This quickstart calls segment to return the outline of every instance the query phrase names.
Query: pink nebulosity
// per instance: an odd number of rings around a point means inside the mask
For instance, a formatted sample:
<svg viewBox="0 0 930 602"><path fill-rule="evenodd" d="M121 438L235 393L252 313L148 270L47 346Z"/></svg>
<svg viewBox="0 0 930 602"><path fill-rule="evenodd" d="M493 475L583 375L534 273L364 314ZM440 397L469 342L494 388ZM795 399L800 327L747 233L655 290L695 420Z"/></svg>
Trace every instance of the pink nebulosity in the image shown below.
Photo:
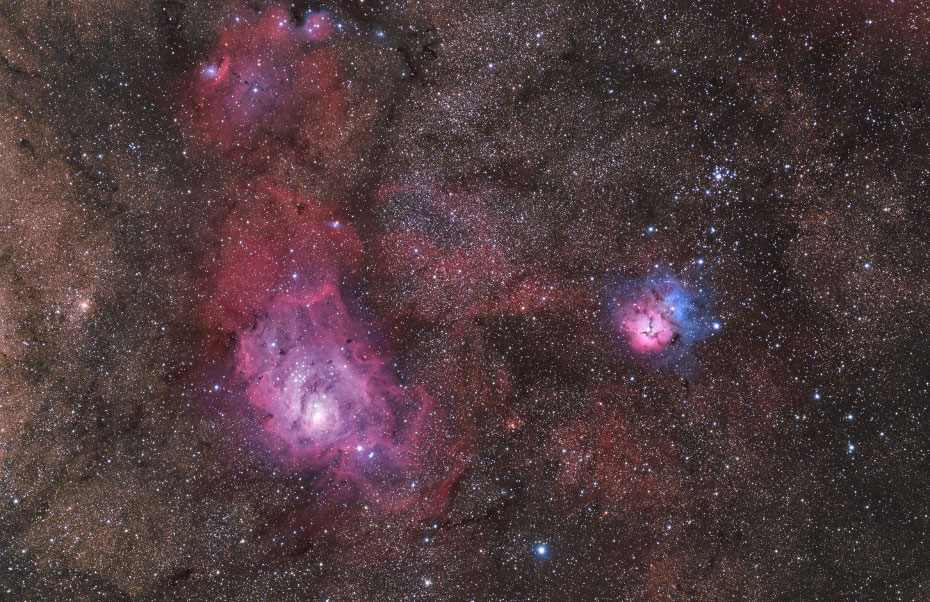
<svg viewBox="0 0 930 602"><path fill-rule="evenodd" d="M307 283L335 282L356 268L361 254L361 244L354 229L336 209L325 205L309 196L296 194L285 186L268 180L250 180L241 193L234 185L230 195L238 201L227 217L219 238L224 242L209 265L214 293L203 309L210 325L224 331L236 331L251 320L255 311L265 307L269 299L284 294L292 294Z"/></svg>
<svg viewBox="0 0 930 602"><path fill-rule="evenodd" d="M270 435L272 446L280 450L289 463L307 467L334 467L338 472L349 476L364 473L367 467L394 453L407 434L399 425L423 411L427 397L402 387L385 361L369 343L363 326L350 317L338 288L328 283L317 290L277 297L268 303L266 311L242 334L235 354L237 371L245 383L249 401L259 411L263 429Z"/></svg>
<svg viewBox="0 0 930 602"><path fill-rule="evenodd" d="M620 327L627 337L630 347L635 351L641 353L655 353L663 350L677 338L679 325L675 320L675 310L657 290L651 289L641 298L631 300L618 309L616 318Z"/></svg>
<svg viewBox="0 0 930 602"><path fill-rule="evenodd" d="M283 154L305 162L317 159L319 154L331 151L338 145L339 125L346 120L338 61L332 51L317 43L331 36L333 26L325 13L311 14L303 25L295 24L285 7L273 6L259 14L246 10L240 11L221 32L213 50L182 83L180 101L185 133L196 143L213 153L219 153L239 162L263 165L280 159Z"/></svg>
<svg viewBox="0 0 930 602"><path fill-rule="evenodd" d="M328 39L334 32L334 28L330 17L326 12L308 13L304 27L308 39L314 41L322 41Z"/></svg>
<svg viewBox="0 0 930 602"><path fill-rule="evenodd" d="M215 333L219 352L231 361L230 403L245 410L247 435L280 466L299 471L310 470L351 485L375 498L395 489L394 481L403 481L409 494L410 482L399 475L417 474L414 480L422 481L421 458L430 447L429 436L438 426L433 399L416 386L407 386L399 379L385 350L376 347L370 326L352 311L340 283L355 270L362 249L354 228L336 210L267 180L253 180L235 197L239 200L228 216L221 238L225 243L209 261L213 293L202 306L205 320ZM406 498L391 494L395 502ZM234 340L232 348L223 344Z"/></svg>
<svg viewBox="0 0 930 602"><path fill-rule="evenodd" d="M418 386L404 383L388 349L376 343L373 326L354 305L350 287L362 257L362 244L351 222L324 198L335 188L324 186L297 189L288 176L295 172L328 176L352 161L360 137L347 135L349 130L359 131L366 122L347 108L346 89L335 50L323 42L334 34L333 20L324 12L311 12L303 23L293 21L287 8L273 5L257 13L243 8L222 27L211 53L185 76L179 87L180 125L186 138L226 173L223 222L218 225L215 247L208 250L204 267L209 291L200 307L215 356L204 359L217 381L207 390L220 418L258 454L281 470L307 476L321 494L310 502L336 515L347 506L330 502L358 497L390 511L408 507L412 516L430 515L445 507L463 471L463 460L449 440L433 399ZM354 94L352 103L364 102L363 94Z"/></svg>
<svg viewBox="0 0 930 602"><path fill-rule="evenodd" d="M638 282L628 282L613 300L612 325L634 353L665 360L679 358L696 343L702 340L712 331L719 328L719 324L713 323L710 311L707 291L700 287L694 287L671 275L654 274Z"/></svg>

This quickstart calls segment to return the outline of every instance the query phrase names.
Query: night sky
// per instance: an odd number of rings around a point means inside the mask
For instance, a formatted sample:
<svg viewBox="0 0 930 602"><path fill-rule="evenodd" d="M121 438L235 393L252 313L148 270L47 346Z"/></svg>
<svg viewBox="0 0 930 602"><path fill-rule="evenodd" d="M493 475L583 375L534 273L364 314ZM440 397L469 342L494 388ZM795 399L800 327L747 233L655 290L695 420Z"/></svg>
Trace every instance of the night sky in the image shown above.
<svg viewBox="0 0 930 602"><path fill-rule="evenodd" d="M922 0L632 1L358 0L280 3L215 0L0 0L0 598L13 600L645 600L929 600L930 576L930 6Z"/></svg>

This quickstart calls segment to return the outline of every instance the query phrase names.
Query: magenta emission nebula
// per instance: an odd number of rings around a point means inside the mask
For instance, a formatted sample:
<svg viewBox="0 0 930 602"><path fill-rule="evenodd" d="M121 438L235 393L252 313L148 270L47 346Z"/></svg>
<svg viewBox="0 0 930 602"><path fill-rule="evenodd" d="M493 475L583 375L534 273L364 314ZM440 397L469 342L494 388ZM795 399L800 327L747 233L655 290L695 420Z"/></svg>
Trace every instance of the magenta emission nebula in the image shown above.
<svg viewBox="0 0 930 602"><path fill-rule="evenodd" d="M930 8L923 0L597 1L299 0L0 1L0 598L14 600L189 600L440 601L929 600L930 594Z"/></svg>

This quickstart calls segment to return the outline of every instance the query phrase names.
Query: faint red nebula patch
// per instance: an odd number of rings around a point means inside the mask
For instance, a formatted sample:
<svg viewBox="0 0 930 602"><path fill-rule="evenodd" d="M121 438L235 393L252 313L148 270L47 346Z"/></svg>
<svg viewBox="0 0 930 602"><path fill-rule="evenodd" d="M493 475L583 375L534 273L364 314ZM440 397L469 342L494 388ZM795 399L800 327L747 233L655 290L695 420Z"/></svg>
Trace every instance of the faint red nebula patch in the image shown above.
<svg viewBox="0 0 930 602"><path fill-rule="evenodd" d="M596 402L584 417L553 430L548 449L549 456L558 462L559 470L557 482L567 500L597 500L606 509L613 511L659 508L681 497L680 487L684 473L684 466L679 457L672 439L658 432L660 428L654 422L628 418L620 407Z"/></svg>
<svg viewBox="0 0 930 602"><path fill-rule="evenodd" d="M559 278L543 267L544 262L528 260L516 237L505 231L502 220L480 192L454 192L435 185L425 186L382 185L377 195L382 209L390 214L387 229L378 241L375 254L379 259L377 277L384 287L393 292L391 302L398 313L430 321L452 318L456 320L487 316L531 314L546 309L556 309L578 304L579 292L566 287Z"/></svg>
<svg viewBox="0 0 930 602"><path fill-rule="evenodd" d="M212 51L187 76L180 87L181 123L190 139L211 153L222 155L225 159L252 165L264 165L289 159L304 163L329 157L340 145L340 127L347 119L341 72L337 58L329 48L319 43L333 33L331 22L325 13L312 13L304 24L295 23L285 8L274 5L259 14L247 9L236 10L219 35Z"/></svg>
<svg viewBox="0 0 930 602"><path fill-rule="evenodd" d="M355 230L335 208L325 206L317 200L299 195L285 187L266 180L254 180L246 184L238 183L232 185L230 195L236 201L220 232L220 247L206 267L211 276L214 293L207 301L203 311L210 325L228 331L241 327L267 299L276 295L293 293L309 283L334 282L357 268L361 253L361 245Z"/></svg>
<svg viewBox="0 0 930 602"><path fill-rule="evenodd" d="M845 38L854 37L867 43L904 43L926 55L925 39L930 30L930 12L921 0L781 0L770 4L768 10L779 25L794 29L810 32L816 38Z"/></svg>
<svg viewBox="0 0 930 602"><path fill-rule="evenodd" d="M490 189L459 191L434 183L426 185L382 184L377 193L378 211L383 229L372 248L372 277L379 307L405 325L440 327L441 339L421 361L422 371L442 389L446 398L474 413L496 412L516 394L511 367L488 342L486 321L514 319L533 321L541 314L555 314L590 304L591 290L560 277L546 267L546 255L532 253L522 242L525 232L511 233L505 226L508 220L494 207L493 196L506 193ZM503 432L515 432L517 423L493 416Z"/></svg>

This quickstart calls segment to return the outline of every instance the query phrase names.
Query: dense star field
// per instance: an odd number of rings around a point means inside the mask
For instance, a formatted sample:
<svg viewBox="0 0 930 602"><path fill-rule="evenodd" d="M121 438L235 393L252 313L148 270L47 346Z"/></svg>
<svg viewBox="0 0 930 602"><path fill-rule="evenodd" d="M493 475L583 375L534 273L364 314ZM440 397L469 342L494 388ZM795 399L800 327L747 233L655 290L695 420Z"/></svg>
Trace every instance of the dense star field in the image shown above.
<svg viewBox="0 0 930 602"><path fill-rule="evenodd" d="M14 600L928 600L930 596L930 7L924 0L601 1L369 0L275 2L226 0L0 1L0 598Z"/></svg>

